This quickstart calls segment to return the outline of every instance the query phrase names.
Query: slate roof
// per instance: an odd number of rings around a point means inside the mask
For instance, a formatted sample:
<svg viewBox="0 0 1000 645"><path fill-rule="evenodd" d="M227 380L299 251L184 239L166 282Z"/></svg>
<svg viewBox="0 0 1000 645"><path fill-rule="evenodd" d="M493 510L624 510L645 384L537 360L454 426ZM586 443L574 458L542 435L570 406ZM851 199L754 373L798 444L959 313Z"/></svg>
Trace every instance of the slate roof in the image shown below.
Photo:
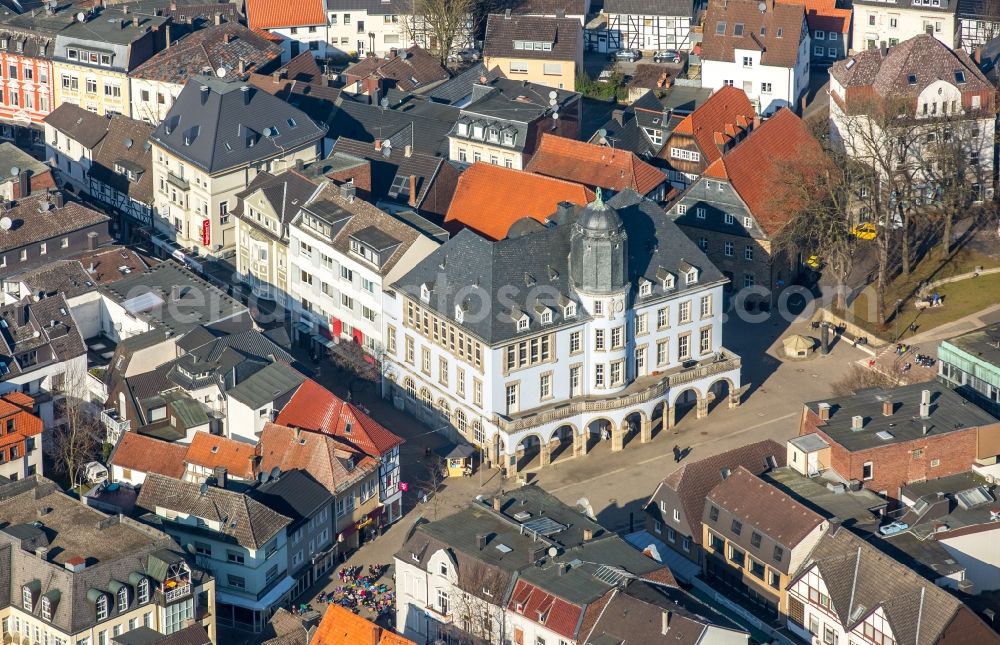
<svg viewBox="0 0 1000 645"><path fill-rule="evenodd" d="M381 233L378 243L381 247L377 249L379 262L374 268L380 276L387 276L404 256L414 243L418 242L422 236L418 230L367 202L356 198L349 200L341 196L339 187L328 183L315 198L303 207L302 212L310 214L331 225L331 237L324 239L310 226L299 226L302 231L318 237L345 255L350 255L350 244L352 237L372 247L375 241L363 239L365 231L376 230ZM300 220L296 219L297 227Z"/></svg>
<svg viewBox="0 0 1000 645"><path fill-rule="evenodd" d="M519 15L489 14L487 21L483 51L483 57L494 57L526 59L576 61L580 50L580 40L583 36L580 21L575 18L555 18ZM514 49L514 41L528 41L552 43L551 51Z"/></svg>
<svg viewBox="0 0 1000 645"><path fill-rule="evenodd" d="M245 404L252 409L257 409L291 392L301 385L305 378L302 374L283 362L274 362L265 367L227 390L227 395Z"/></svg>
<svg viewBox="0 0 1000 645"><path fill-rule="evenodd" d="M145 479L136 503L140 507L155 513L157 507L195 516L208 520L221 523L220 533L233 539L240 545L249 549L259 549L272 538L292 522L290 518L271 509L246 494L213 486L207 486L203 495L200 491L202 485L170 478L151 472Z"/></svg>
<svg viewBox="0 0 1000 645"><path fill-rule="evenodd" d="M760 65L765 66L795 68L803 30L804 8L800 5L768 3L765 13L759 11L757 0L710 0L704 24L704 37L701 54L702 59L735 63L735 49L757 50L761 52ZM743 25L743 35L735 35L737 25ZM725 32L721 36L718 31L720 24ZM765 36L759 36L762 28L766 31Z"/></svg>
<svg viewBox="0 0 1000 645"><path fill-rule="evenodd" d="M265 171L259 172L245 189L236 195L238 202L233 214L256 231L273 238L287 241L288 234L287 228L296 214L319 189L318 185L295 170L287 170L275 176ZM281 229L277 234L245 214L245 208L248 203L259 208L266 202L277 216Z"/></svg>
<svg viewBox="0 0 1000 645"><path fill-rule="evenodd" d="M66 361L86 354L86 347L63 293L34 302L27 298L0 307L0 318L4 322L0 329L0 361L6 369L6 373L0 376L0 381L11 379L19 375L40 369L52 364ZM48 347L48 352L38 351L37 363L26 368L21 367L15 356L31 350L41 350ZM27 309L27 325L22 317Z"/></svg>
<svg viewBox="0 0 1000 645"><path fill-rule="evenodd" d="M727 179L747 206L764 232L773 239L797 213L797 207L787 189L786 164L799 159L803 164L814 165L825 163L826 158L820 146L802 120L789 109L782 108L762 124L752 129L750 133L724 156L708 166L704 173L706 178ZM787 195L788 199L775 199L782 195Z"/></svg>
<svg viewBox="0 0 1000 645"><path fill-rule="evenodd" d="M648 0L605 0L604 7L604 13L609 14L636 15L657 15L694 17L696 4L690 0L662 0L655 3L648 2Z"/></svg>
<svg viewBox="0 0 1000 645"><path fill-rule="evenodd" d="M372 76L392 82L394 89L406 92L416 91L431 84L445 81L450 78L450 73L442 66L437 58L419 46L415 45L396 54L390 53L381 58L369 56L346 68L342 73L350 82Z"/></svg>
<svg viewBox="0 0 1000 645"><path fill-rule="evenodd" d="M850 452L865 450L921 438L925 436L938 436L1000 422L981 408L970 404L954 390L933 381L887 389L871 388L849 396L822 400L831 406L829 420L824 422L815 417L814 423L807 422L812 428L820 431ZM930 392L930 405L927 419L921 419L920 403L924 389ZM851 430L853 416L862 416L864 425L861 431ZM883 401L893 402L895 412L890 416L883 415ZM816 415L820 401L806 403L806 408ZM881 431L889 435L878 436ZM923 430L926 425L926 435Z"/></svg>
<svg viewBox="0 0 1000 645"><path fill-rule="evenodd" d="M101 140L107 132L110 120L104 116L100 116L71 103L63 102L43 119L46 124L88 149L93 149Z"/></svg>
<svg viewBox="0 0 1000 645"><path fill-rule="evenodd" d="M185 471L185 459L189 448L185 445L161 440L135 432L125 432L110 457L108 464L143 473L155 472L168 477L181 479Z"/></svg>
<svg viewBox="0 0 1000 645"><path fill-rule="evenodd" d="M845 529L835 527L824 535L813 550L810 557L790 583L789 588L803 575L815 567L822 577L831 600L831 609L846 628L851 631L880 606L884 611L896 643L903 645L930 645L938 642L958 615L969 611L957 598Z"/></svg>
<svg viewBox="0 0 1000 645"><path fill-rule="evenodd" d="M496 66L491 70L487 69L484 63L480 62L472 66L450 79L424 93L430 99L447 104L456 104L471 97L474 84L480 82L483 77L488 81L504 75Z"/></svg>
<svg viewBox="0 0 1000 645"><path fill-rule="evenodd" d="M292 519L291 532L307 522L322 509L330 506L334 498L326 488L304 470L296 469L281 472L277 479L271 479L256 487L250 492L251 496L266 506Z"/></svg>
<svg viewBox="0 0 1000 645"><path fill-rule="evenodd" d="M299 469L304 471L335 495L347 490L378 471L379 460L366 454L340 438L319 432L304 431L268 422L263 428L257 448L257 453L261 458L259 469L264 473L271 472L276 466L282 472Z"/></svg>
<svg viewBox="0 0 1000 645"><path fill-rule="evenodd" d="M278 98L243 83L208 77L200 77L187 82L168 113L151 137L151 141L210 174L220 173L276 156L318 142L326 134L327 126L317 124L301 111Z"/></svg>
<svg viewBox="0 0 1000 645"><path fill-rule="evenodd" d="M745 445L704 459L687 463L670 473L657 487L647 505L647 511L660 518L658 500L662 497L661 488L672 490L676 494L683 512L683 518L691 529L688 533L696 544L702 544L702 534L700 525L706 498L712 488L722 481L722 469L727 468L733 470L742 467L755 474L763 473L770 469L767 458L773 458L776 467L784 466L786 457L786 448L773 440L765 440Z"/></svg>
<svg viewBox="0 0 1000 645"><path fill-rule="evenodd" d="M448 162L443 158L413 150L408 157L403 150L388 148L377 152L372 144L340 138L334 145L331 155L344 154L369 161L371 175L371 201L386 200L406 204L411 201L418 207L423 203L441 167ZM398 178L406 182L406 195L392 194L394 181ZM409 178L412 174L416 179L417 195L409 195Z"/></svg>
<svg viewBox="0 0 1000 645"><path fill-rule="evenodd" d="M727 129L736 126L743 128L752 123L755 116L755 110L743 90L727 86L718 90L706 101L674 127L674 133L693 137L701 152L706 166L723 156L716 138L718 134L728 141Z"/></svg>
<svg viewBox="0 0 1000 645"><path fill-rule="evenodd" d="M538 304L552 307L554 328L564 323L562 308L550 300L553 291L572 301L578 300L569 279L570 236L584 207L568 206L551 216L549 226L528 226L520 236L494 242L468 230L463 230L425 258L394 285L414 300L421 300L421 285L428 285L431 292L428 306L442 316L492 346L520 336L510 313L513 305L532 316ZM663 271L678 272L683 262L700 268L699 283L690 287L679 284L670 294L682 293L689 288L703 289L705 285L725 278L692 242L664 215L661 207L627 189L606 203L618 212L629 239L625 278L637 294L639 280L644 277L655 285L662 283L656 275ZM468 294L468 285L476 285L476 301L482 300L490 313L459 324L455 318L455 306L466 304L456 301L456 293ZM655 300L665 296L661 287L655 286L649 298ZM515 294L507 294L508 286L526 285ZM533 318L532 329L538 329L539 321ZM526 288L532 282L544 289ZM578 319L586 314L579 310ZM547 296L537 296L543 290Z"/></svg>
<svg viewBox="0 0 1000 645"><path fill-rule="evenodd" d="M739 536L729 529L728 525L712 528L721 529L730 540L746 547L750 547L751 529L756 529L779 544L789 549L795 548L800 542L825 521L823 517L763 480L742 466L737 466L730 474L712 488L705 499L708 503L702 518L702 523L711 524L709 505L715 505L726 510L732 516L743 521L744 527Z"/></svg>
<svg viewBox="0 0 1000 645"><path fill-rule="evenodd" d="M29 24L23 28L18 28L8 25L0 24L0 39L6 39L8 44L5 50L0 47L0 51L5 51L11 55L35 58L43 58L47 56L51 56L54 50L54 32L43 29L32 29Z"/></svg>
<svg viewBox="0 0 1000 645"><path fill-rule="evenodd" d="M120 115L113 115L109 121L107 133L97 146L90 171L92 177L141 203L152 206L153 192L152 151L148 141L154 130L152 125ZM131 170L137 179L130 180L127 175L116 171L116 165L127 171Z"/></svg>
<svg viewBox="0 0 1000 645"><path fill-rule="evenodd" d="M296 27L326 25L326 14L323 0L296 0L292 2L285 0L246 0L246 11L248 26L252 28L266 29L286 27Z"/></svg>
<svg viewBox="0 0 1000 645"><path fill-rule="evenodd" d="M466 227L490 239L504 239L513 225L520 220L527 217L543 223L563 201L583 206L593 199L594 193L586 187L579 184L525 171L510 169L482 162L471 164L461 175L445 219L445 226ZM520 197L516 200L508 198L515 194Z"/></svg>
<svg viewBox="0 0 1000 645"><path fill-rule="evenodd" d="M34 270L18 274L13 280L24 284L29 292L33 295L53 296L59 293L70 299L96 289L96 282L77 260L59 260L47 264Z"/></svg>
<svg viewBox="0 0 1000 645"><path fill-rule="evenodd" d="M344 100L330 122L330 137L343 137L372 144L376 139L391 140L393 147L401 149L408 144L415 150L448 158L448 134L459 117L460 109L439 104L435 114L419 113L412 108L406 110L386 109L376 106Z"/></svg>
<svg viewBox="0 0 1000 645"><path fill-rule="evenodd" d="M9 231L0 231L0 252L17 249L29 244L50 240L72 232L109 222L110 217L77 202L65 202L62 208L55 208L49 193L35 193L15 201L14 205L3 210L3 216L10 218L14 225Z"/></svg>
<svg viewBox="0 0 1000 645"><path fill-rule="evenodd" d="M925 34L920 34L889 48L885 54L880 48L857 52L846 59L835 63L830 69L830 75L848 91L852 88L869 88L882 97L897 96L917 97L929 84L942 80L957 86L962 92L993 91L992 85L962 49L952 50L932 36ZM965 83L959 83L955 77L956 70L964 71Z"/></svg>
<svg viewBox="0 0 1000 645"><path fill-rule="evenodd" d="M587 143L549 134L543 134L540 143L525 170L535 173L579 183L588 187L608 189L618 192L627 188L634 190L641 195L646 195L667 181L666 174L640 159L632 152Z"/></svg>
<svg viewBox="0 0 1000 645"><path fill-rule="evenodd" d="M514 15L531 15L554 16L559 14L585 16L587 12L587 7L590 3L586 0L508 0L499 4L497 8L510 9Z"/></svg>
<svg viewBox="0 0 1000 645"><path fill-rule="evenodd" d="M188 448L185 458L185 463L212 469L219 467L224 468L233 476L246 480L253 479L255 475L253 460L256 448L252 444L205 432L196 432Z"/></svg>
<svg viewBox="0 0 1000 645"><path fill-rule="evenodd" d="M314 381L307 379L280 412L275 422L280 425L286 425L316 432L321 432L336 437L368 455L376 458L403 443L402 439L391 432L371 417L352 404L339 399L331 392Z"/></svg>
<svg viewBox="0 0 1000 645"><path fill-rule="evenodd" d="M214 25L194 32L158 52L130 73L130 77L179 84L185 83L190 77L209 70L214 76L219 68L226 69L226 78L238 78L245 80L250 73L268 69L280 59L281 47L271 42L249 29L235 22L228 22L220 25Z"/></svg>

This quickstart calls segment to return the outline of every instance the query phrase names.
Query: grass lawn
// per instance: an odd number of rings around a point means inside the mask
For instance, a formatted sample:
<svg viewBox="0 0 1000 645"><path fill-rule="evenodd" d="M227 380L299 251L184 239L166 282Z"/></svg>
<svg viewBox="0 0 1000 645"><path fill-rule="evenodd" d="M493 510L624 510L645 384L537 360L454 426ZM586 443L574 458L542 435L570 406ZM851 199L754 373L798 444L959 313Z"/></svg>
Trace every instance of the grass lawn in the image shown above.
<svg viewBox="0 0 1000 645"><path fill-rule="evenodd" d="M898 325L901 340L911 336L909 325L914 323L918 324L917 333L954 321L997 303L996 293L1000 293L1000 274L981 277L944 285L935 290L944 297L944 306L939 308L919 310L914 306L914 293L920 281L933 281L973 271L978 266L989 268L1000 266L1000 262L986 255L962 249L943 263L933 253L918 264L908 277L901 275L888 286L884 300L889 320L896 300L902 300ZM861 294L852 304L853 321L881 338L892 339L895 335L897 326L895 321L889 323L888 329L879 333L873 304L870 308L867 294Z"/></svg>

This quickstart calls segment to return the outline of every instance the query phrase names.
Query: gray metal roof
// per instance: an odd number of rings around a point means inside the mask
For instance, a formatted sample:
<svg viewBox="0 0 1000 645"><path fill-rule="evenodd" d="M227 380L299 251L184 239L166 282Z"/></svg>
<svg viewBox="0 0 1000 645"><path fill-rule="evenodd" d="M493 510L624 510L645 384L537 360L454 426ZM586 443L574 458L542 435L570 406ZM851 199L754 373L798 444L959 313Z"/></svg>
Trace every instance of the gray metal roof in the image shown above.
<svg viewBox="0 0 1000 645"><path fill-rule="evenodd" d="M326 126L315 123L303 112L278 98L244 83L224 80L213 77L201 76L187 82L168 113L151 137L151 141L183 159L212 174L222 172L283 154L319 142L327 132Z"/></svg>
<svg viewBox="0 0 1000 645"><path fill-rule="evenodd" d="M478 63L449 80L427 92L425 96L435 101L452 105L458 104L471 97L473 85L480 82L481 78L485 76L488 81L503 75L497 67L490 71L486 67L484 63Z"/></svg>
<svg viewBox="0 0 1000 645"><path fill-rule="evenodd" d="M265 367L227 391L228 395L244 403L252 409L256 409L297 388L306 379L303 375L284 363L276 362Z"/></svg>
<svg viewBox="0 0 1000 645"><path fill-rule="evenodd" d="M1000 369L1000 322L972 332L966 333L944 341L943 344L948 344L964 351L982 362Z"/></svg>
<svg viewBox="0 0 1000 645"><path fill-rule="evenodd" d="M293 531L299 526L305 523L325 506L329 506L333 499L328 490L304 470L292 470L281 473L277 479L272 479L250 491L250 496L270 508L292 519L293 523L288 530Z"/></svg>
<svg viewBox="0 0 1000 645"><path fill-rule="evenodd" d="M429 285L431 292L429 306L443 316L489 344L498 344L526 333L516 331L516 323L510 316L512 299L520 311L532 316L531 332L541 329L535 304L548 305L552 310L552 328L568 322L576 323L586 319L586 313L578 308L577 318L568 321L563 317L561 308L545 292L556 293L563 298L579 301L569 277L570 236L582 207L571 206L550 218L550 226L527 232L520 237L491 241L465 229L433 252L396 283L396 287L413 299L420 300L422 285ZM627 278L637 295L639 280L644 277L656 285L648 301L674 296L725 279L693 242L666 218L658 205L627 189L607 202L621 216L628 238ZM678 276L683 261L699 267L700 274L697 284L688 286L678 279L668 294L663 291L656 273L666 270ZM455 318L455 305L468 305L471 311L478 312L484 303L489 309L485 315L467 316L461 324Z"/></svg>

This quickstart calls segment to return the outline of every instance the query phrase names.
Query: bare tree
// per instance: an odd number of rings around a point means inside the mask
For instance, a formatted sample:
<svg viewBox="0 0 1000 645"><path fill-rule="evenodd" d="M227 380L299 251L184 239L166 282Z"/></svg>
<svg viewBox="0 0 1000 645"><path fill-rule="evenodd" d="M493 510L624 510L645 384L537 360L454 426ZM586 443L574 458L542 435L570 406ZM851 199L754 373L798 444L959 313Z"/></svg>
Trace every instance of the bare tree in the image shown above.
<svg viewBox="0 0 1000 645"><path fill-rule="evenodd" d="M95 459L100 455L105 433L99 417L99 408L85 398L87 389L85 372L78 367L68 366L61 382L54 387L57 398L55 405L56 422L48 437L47 445L56 473L65 477L71 490L75 489L84 481L84 467L86 463Z"/></svg>
<svg viewBox="0 0 1000 645"><path fill-rule="evenodd" d="M442 65L446 65L448 56L459 39L467 36L476 11L476 0L412 0L410 15L403 17L402 28L408 40L435 53Z"/></svg>
<svg viewBox="0 0 1000 645"><path fill-rule="evenodd" d="M354 395L354 386L360 381L378 384L386 368L383 350L377 350L372 353L366 352L362 345L356 342L344 341L327 351L327 356L332 363L348 375L348 391L350 395Z"/></svg>
<svg viewBox="0 0 1000 645"><path fill-rule="evenodd" d="M509 583L509 577L500 570L477 559L470 559L460 570L460 583L465 583L461 594L454 605L457 624L465 634L482 643L503 643L509 641L508 633L510 628L506 619L506 611L502 603Z"/></svg>
<svg viewBox="0 0 1000 645"><path fill-rule="evenodd" d="M870 388L878 388L885 389L895 387L900 384L899 379L892 375L872 368L867 368L858 364L853 364L844 376L831 384L833 394L837 396L845 396L852 395L862 390Z"/></svg>
<svg viewBox="0 0 1000 645"><path fill-rule="evenodd" d="M426 472L417 480L418 490L422 492L430 509L430 514L435 521L438 517L439 499L439 493L443 488L446 475L446 464L444 459L438 454L431 452L425 453L426 461Z"/></svg>

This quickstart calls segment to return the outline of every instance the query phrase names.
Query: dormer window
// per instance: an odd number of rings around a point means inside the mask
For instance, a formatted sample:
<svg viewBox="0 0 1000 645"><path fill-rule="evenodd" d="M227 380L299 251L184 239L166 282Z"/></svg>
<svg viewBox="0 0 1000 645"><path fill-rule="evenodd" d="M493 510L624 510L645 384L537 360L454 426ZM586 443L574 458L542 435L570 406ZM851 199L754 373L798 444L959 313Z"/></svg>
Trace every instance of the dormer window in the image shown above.
<svg viewBox="0 0 1000 645"><path fill-rule="evenodd" d="M641 296L648 296L652 294L652 284L649 280L641 282L639 292Z"/></svg>
<svg viewBox="0 0 1000 645"><path fill-rule="evenodd" d="M469 129L468 124L464 123L458 123L458 134L462 136L468 136Z"/></svg>
<svg viewBox="0 0 1000 645"><path fill-rule="evenodd" d="M456 321L459 323L464 323L464 311L460 305L455 305L455 312L454 316Z"/></svg>
<svg viewBox="0 0 1000 645"><path fill-rule="evenodd" d="M698 271L694 268L690 268L685 274L685 284L689 285L697 283Z"/></svg>
<svg viewBox="0 0 1000 645"><path fill-rule="evenodd" d="M108 603L108 599L106 595L102 594L96 599L96 613L98 621L103 621L107 619L109 614Z"/></svg>
<svg viewBox="0 0 1000 645"><path fill-rule="evenodd" d="M675 279L673 274L668 273L663 276L662 281L662 285L664 289L673 289L675 286Z"/></svg>
<svg viewBox="0 0 1000 645"><path fill-rule="evenodd" d="M483 139L483 127L480 125L473 125L473 137L479 139Z"/></svg>
<svg viewBox="0 0 1000 645"><path fill-rule="evenodd" d="M572 318L576 316L576 303L570 302L565 305L563 309L563 314L564 318Z"/></svg>
<svg viewBox="0 0 1000 645"><path fill-rule="evenodd" d="M503 135L503 145L514 146L514 134L506 131Z"/></svg>
<svg viewBox="0 0 1000 645"><path fill-rule="evenodd" d="M44 620L52 620L52 607L50 599L47 597L43 597L41 603L41 615Z"/></svg>
<svg viewBox="0 0 1000 645"><path fill-rule="evenodd" d="M22 586L22 607L26 610L30 612L33 608L33 594L32 589L27 585Z"/></svg>
<svg viewBox="0 0 1000 645"><path fill-rule="evenodd" d="M148 579L144 578L137 585L138 597L138 601L141 605L150 601L150 584Z"/></svg>
<svg viewBox="0 0 1000 645"><path fill-rule="evenodd" d="M500 133L498 128L494 127L490 127L488 130L488 138L490 142L499 142L500 137Z"/></svg>
<svg viewBox="0 0 1000 645"><path fill-rule="evenodd" d="M420 293L420 297L423 302L430 302L430 289L428 284L425 283L421 285Z"/></svg>
<svg viewBox="0 0 1000 645"><path fill-rule="evenodd" d="M542 324L550 324L552 321L552 314L551 310L546 310L541 314L540 319Z"/></svg>
<svg viewBox="0 0 1000 645"><path fill-rule="evenodd" d="M123 613L128 610L129 602L128 591L126 587L123 587L118 590L117 595L117 607L119 613Z"/></svg>
<svg viewBox="0 0 1000 645"><path fill-rule="evenodd" d="M517 331L525 331L529 329L529 319L527 315L522 314L517 320L516 327L517 325Z"/></svg>

